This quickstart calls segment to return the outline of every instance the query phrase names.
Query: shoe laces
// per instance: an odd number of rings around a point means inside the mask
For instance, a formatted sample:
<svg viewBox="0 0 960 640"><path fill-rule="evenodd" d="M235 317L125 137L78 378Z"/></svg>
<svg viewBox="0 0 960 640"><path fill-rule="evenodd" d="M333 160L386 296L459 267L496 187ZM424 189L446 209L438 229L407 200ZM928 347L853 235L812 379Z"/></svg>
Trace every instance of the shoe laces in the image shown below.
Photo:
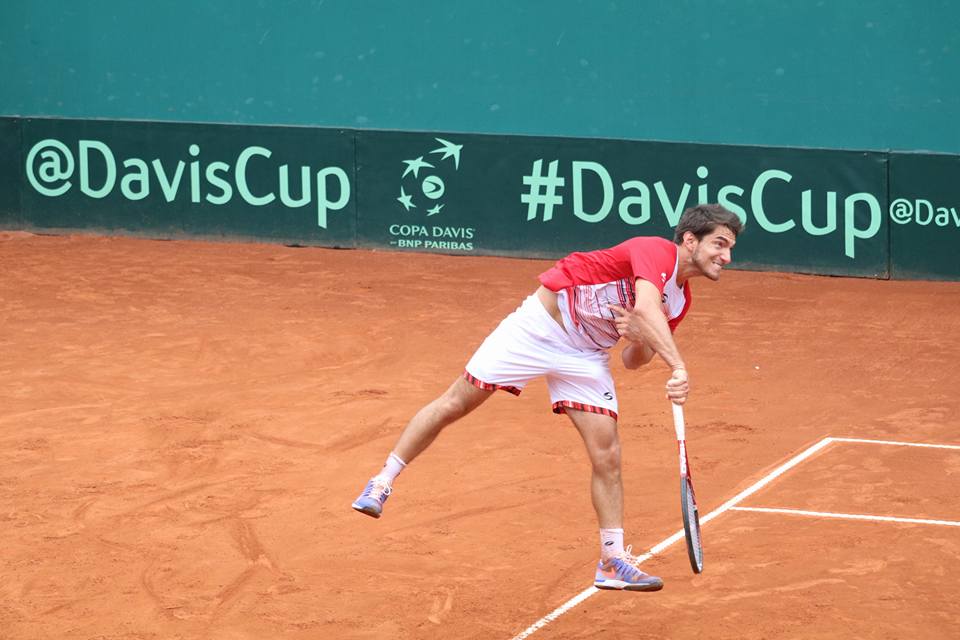
<svg viewBox="0 0 960 640"><path fill-rule="evenodd" d="M645 573L638 568L641 562L641 558L632 554L632 545L628 545L625 550L613 558L619 560L626 566L624 568L640 573L642 575Z"/></svg>
<svg viewBox="0 0 960 640"><path fill-rule="evenodd" d="M370 481L368 489L365 493L370 497L377 500L381 500L392 493L392 488L387 480L380 478L375 478Z"/></svg>

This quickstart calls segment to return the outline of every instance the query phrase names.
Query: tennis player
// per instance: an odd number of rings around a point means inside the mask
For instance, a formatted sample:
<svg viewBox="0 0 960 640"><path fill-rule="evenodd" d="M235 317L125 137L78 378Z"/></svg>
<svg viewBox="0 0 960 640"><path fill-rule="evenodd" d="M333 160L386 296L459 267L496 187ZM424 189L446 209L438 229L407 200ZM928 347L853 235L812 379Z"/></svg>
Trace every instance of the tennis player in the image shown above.
<svg viewBox="0 0 960 640"><path fill-rule="evenodd" d="M617 397L609 365L609 350L622 337L628 341L620 355L626 369L637 369L658 355L672 371L666 385L666 396L677 404L685 403L689 390L688 373L672 335L691 305L691 278L703 276L715 282L731 259L731 251L743 226L738 216L717 204L704 204L685 210L677 224L673 242L660 237L635 237L608 249L568 255L538 277L542 285L489 335L467 363L464 373L439 397L421 409L406 426L380 472L371 479L351 507L360 512L378 519L398 474L433 442L445 427L474 410L498 389L517 395L532 378L545 376L554 413L566 413L583 439L592 466L591 493L600 528L600 557L594 583L597 588L652 592L663 587L662 579L641 572L629 546L624 547L621 454L617 428Z"/></svg>

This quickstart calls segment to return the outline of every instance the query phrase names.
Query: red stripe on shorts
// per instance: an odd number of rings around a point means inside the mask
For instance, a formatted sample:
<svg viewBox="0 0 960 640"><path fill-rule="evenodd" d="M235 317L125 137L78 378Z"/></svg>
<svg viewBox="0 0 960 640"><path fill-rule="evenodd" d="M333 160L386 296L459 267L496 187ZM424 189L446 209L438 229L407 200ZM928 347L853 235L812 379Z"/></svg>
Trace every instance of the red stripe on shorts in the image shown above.
<svg viewBox="0 0 960 640"><path fill-rule="evenodd" d="M493 384L484 382L473 376L469 372L464 371L463 376L468 382L480 389L490 391L502 390L517 396L521 394L521 389L516 387Z"/></svg>
<svg viewBox="0 0 960 640"><path fill-rule="evenodd" d="M616 420L618 417L617 413L609 409L580 403L572 401L559 401L552 404L552 409L554 413L559 414L566 413L567 408L593 413L605 415L609 416Z"/></svg>

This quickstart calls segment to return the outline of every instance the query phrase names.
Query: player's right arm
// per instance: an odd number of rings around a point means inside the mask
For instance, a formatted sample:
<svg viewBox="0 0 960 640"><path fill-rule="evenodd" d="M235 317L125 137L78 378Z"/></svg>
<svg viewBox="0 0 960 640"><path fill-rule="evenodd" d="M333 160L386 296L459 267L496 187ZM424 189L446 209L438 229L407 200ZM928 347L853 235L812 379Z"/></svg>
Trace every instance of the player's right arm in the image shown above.
<svg viewBox="0 0 960 640"><path fill-rule="evenodd" d="M689 389L686 368L663 311L660 291L649 281L637 278L635 287L636 299L633 309L628 310L618 306L610 306L616 317L615 322L620 335L634 342L641 342L660 356L671 369L672 374L666 388L668 397L679 405L685 402Z"/></svg>

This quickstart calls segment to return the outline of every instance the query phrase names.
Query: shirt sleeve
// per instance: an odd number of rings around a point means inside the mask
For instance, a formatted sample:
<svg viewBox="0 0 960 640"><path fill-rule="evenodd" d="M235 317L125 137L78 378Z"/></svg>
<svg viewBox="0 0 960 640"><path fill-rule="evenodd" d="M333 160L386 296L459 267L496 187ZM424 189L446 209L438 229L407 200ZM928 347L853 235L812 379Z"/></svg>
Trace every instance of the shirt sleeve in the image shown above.
<svg viewBox="0 0 960 640"><path fill-rule="evenodd" d="M634 278L640 278L652 282L662 294L666 281L672 276L676 262L676 245L669 241L660 238L646 237L639 237L631 240L628 247L631 266Z"/></svg>

